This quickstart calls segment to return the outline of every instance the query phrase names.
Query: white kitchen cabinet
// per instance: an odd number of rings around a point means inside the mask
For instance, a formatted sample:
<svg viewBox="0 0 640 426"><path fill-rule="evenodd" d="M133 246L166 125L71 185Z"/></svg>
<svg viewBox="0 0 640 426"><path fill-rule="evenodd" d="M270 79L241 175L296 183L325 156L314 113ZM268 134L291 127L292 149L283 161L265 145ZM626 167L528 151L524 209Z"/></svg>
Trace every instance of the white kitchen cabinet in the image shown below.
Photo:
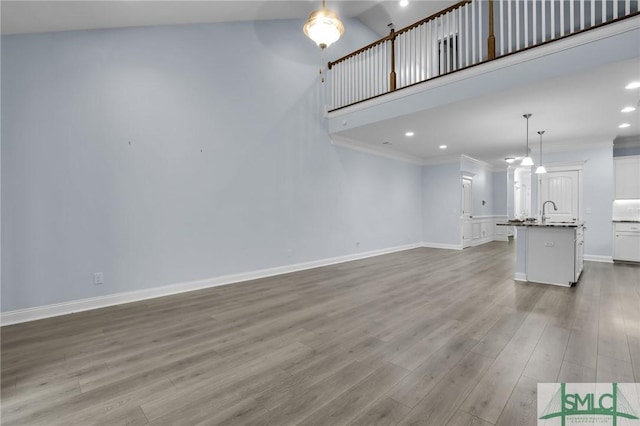
<svg viewBox="0 0 640 426"><path fill-rule="evenodd" d="M614 260L631 261L640 262L640 223L614 223Z"/></svg>
<svg viewBox="0 0 640 426"><path fill-rule="evenodd" d="M540 283L570 286L577 282L582 271L584 254L583 247L584 242L582 226L575 227L531 226L528 230L528 238L526 252L526 280Z"/></svg>
<svg viewBox="0 0 640 426"><path fill-rule="evenodd" d="M640 199L640 156L614 157L615 189L615 199Z"/></svg>

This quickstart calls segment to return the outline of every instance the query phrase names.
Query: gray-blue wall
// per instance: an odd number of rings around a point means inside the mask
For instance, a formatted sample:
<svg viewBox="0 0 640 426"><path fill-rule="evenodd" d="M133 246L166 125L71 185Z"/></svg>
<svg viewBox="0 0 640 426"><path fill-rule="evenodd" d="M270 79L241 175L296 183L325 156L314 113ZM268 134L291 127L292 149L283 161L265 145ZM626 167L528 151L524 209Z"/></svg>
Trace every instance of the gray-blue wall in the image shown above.
<svg viewBox="0 0 640 426"><path fill-rule="evenodd" d="M461 247L461 229L460 216L461 194L461 180L460 160L450 163L423 166L423 241L428 244Z"/></svg>
<svg viewBox="0 0 640 426"><path fill-rule="evenodd" d="M422 225L422 167L331 146L323 113L323 92L317 67L328 59L303 35L298 20L144 28L2 37L2 312L231 274L420 242ZM334 58L377 38L357 21L349 21L345 38L330 48ZM104 285L93 285L93 272L104 272Z"/></svg>

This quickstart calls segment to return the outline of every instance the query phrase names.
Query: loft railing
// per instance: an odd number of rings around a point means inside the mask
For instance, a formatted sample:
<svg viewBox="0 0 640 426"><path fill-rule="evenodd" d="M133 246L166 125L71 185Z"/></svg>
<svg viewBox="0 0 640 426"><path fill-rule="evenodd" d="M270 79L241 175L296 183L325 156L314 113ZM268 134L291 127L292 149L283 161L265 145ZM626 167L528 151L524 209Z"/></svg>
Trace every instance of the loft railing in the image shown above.
<svg viewBox="0 0 640 426"><path fill-rule="evenodd" d="M329 110L335 110L446 74L586 30L639 14L640 0L465 0L398 31L391 30L390 34L373 43L328 64L331 71L328 79L330 100Z"/></svg>

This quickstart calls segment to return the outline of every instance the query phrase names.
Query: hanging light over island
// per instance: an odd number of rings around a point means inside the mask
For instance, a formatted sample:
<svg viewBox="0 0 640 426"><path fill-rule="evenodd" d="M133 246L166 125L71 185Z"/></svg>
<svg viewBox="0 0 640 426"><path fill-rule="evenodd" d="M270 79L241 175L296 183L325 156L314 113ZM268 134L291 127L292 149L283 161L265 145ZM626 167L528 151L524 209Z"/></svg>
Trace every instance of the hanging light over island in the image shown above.
<svg viewBox="0 0 640 426"><path fill-rule="evenodd" d="M528 129L529 118L533 115L529 113L522 116L527 120L526 131L526 149L525 156L522 161L520 165L523 166L533 166L534 164L533 160L532 159L529 154L529 150L528 137L529 136Z"/></svg>

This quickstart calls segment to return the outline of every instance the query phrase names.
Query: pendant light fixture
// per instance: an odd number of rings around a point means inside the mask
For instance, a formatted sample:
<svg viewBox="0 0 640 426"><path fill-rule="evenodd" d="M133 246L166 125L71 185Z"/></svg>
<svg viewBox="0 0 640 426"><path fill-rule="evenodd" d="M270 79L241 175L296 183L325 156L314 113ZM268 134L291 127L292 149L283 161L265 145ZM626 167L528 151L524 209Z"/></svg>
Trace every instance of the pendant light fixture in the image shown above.
<svg viewBox="0 0 640 426"><path fill-rule="evenodd" d="M543 164L542 145L542 135L546 132L543 130L537 132L540 136L540 164L535 171L536 174L542 174L547 173L546 169Z"/></svg>
<svg viewBox="0 0 640 426"><path fill-rule="evenodd" d="M526 130L526 149L525 156L521 162L521 166L533 166L534 164L532 159L529 154L529 150L528 137L529 136L528 129L529 125L528 127L529 118L533 115L529 113L522 116L527 120Z"/></svg>
<svg viewBox="0 0 640 426"><path fill-rule="evenodd" d="M323 50L339 39L344 32L344 27L337 14L332 10L325 7L325 0L322 0L322 8L311 13L303 28L304 33L319 46Z"/></svg>

